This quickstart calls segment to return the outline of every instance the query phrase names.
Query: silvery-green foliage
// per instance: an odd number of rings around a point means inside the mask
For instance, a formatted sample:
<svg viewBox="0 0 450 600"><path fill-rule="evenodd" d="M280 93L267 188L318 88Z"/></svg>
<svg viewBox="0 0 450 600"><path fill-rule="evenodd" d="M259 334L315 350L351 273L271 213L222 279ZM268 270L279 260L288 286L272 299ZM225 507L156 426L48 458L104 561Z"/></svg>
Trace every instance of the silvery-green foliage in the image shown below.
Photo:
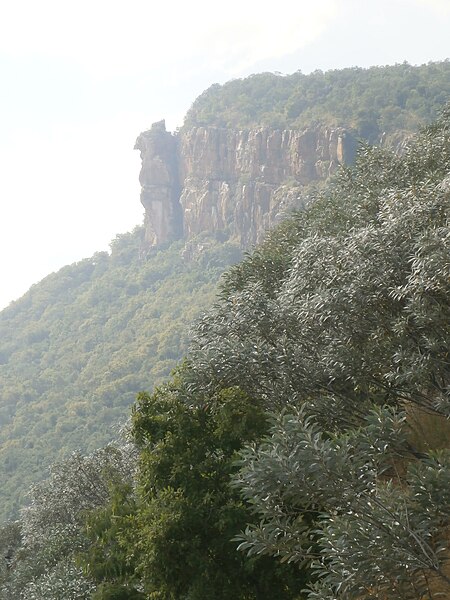
<svg viewBox="0 0 450 600"><path fill-rule="evenodd" d="M86 456L78 452L74 453L65 461L55 464L51 467L50 476L46 481L35 485L31 487L28 495L30 500L29 506L22 511L23 535L25 544L32 546L36 541L36 536L49 530L77 527L81 523L84 512L106 503L109 498L111 483L115 480L130 480L134 469L132 454L128 453L125 449L111 444Z"/></svg>
<svg viewBox="0 0 450 600"><path fill-rule="evenodd" d="M95 590L95 585L84 576L80 568L76 566L72 560L68 559L64 559L51 570L27 584L21 593L20 600L89 600L92 594Z"/></svg>
<svg viewBox="0 0 450 600"><path fill-rule="evenodd" d="M361 148L355 169L348 169L304 212L273 233L265 245L226 275L219 303L198 325L188 361L187 391L194 398L232 384L263 400L269 411L282 410L274 422L271 438L243 452L238 485L261 519L259 526L247 529L240 548L254 554L265 554L300 563L308 562L316 571L318 582L310 591L311 600L391 597L421 599L430 576L449 589L443 565L448 556L450 459L448 451L421 453L412 434L404 435L402 409L408 415L438 414L443 424L450 413L450 106L435 125L425 130L401 157L366 145ZM433 447L433 432L424 447Z"/></svg>
<svg viewBox="0 0 450 600"><path fill-rule="evenodd" d="M14 595L9 593L9 588L8 583L10 579L11 569L14 563L15 558L21 546L21 529L19 520L14 522L6 523L0 529L0 596L1 600L14 597Z"/></svg>
<svg viewBox="0 0 450 600"><path fill-rule="evenodd" d="M406 475L396 473L408 451L407 440L403 431L405 416L390 409L373 409L361 427L338 434L325 434L319 425L301 409L278 416L274 421L270 437L259 445L248 448L241 453L242 468L236 482L261 518L260 526L247 529L241 540L240 549L251 554L268 554L299 563L309 562L319 578L309 595L310 599L335 597L344 599L378 598L380 593L391 593L397 598L418 598L418 590L426 586L426 574L434 576L450 587L443 568L447 555L446 525L450 518L450 451L440 451L410 463Z"/></svg>
<svg viewBox="0 0 450 600"><path fill-rule="evenodd" d="M85 456L78 452L73 454L65 460L53 465L48 479L31 487L29 491L29 504L21 513L21 517L16 526L18 530L18 542L11 553L8 567L0 584L0 599L44 600L61 598L88 599L94 587L92 582L84 576L73 560L74 555L86 547L87 540L84 534L84 518L88 511L105 505L110 498L111 486L115 483L132 483L136 465L136 453L133 445L125 441L114 443Z"/></svg>
<svg viewBox="0 0 450 600"><path fill-rule="evenodd" d="M362 147L355 170L344 170L336 182L305 211L273 233L266 244L229 273L225 280L220 301L198 324L188 359L192 371L187 390L197 397L218 387L238 385L250 394L264 399L269 410L306 401L315 403L317 419L336 429L366 414L365 402L394 405L407 400L429 410L449 415L450 265L450 191L448 183L450 167L449 109L435 126L425 131L401 158L375 148Z"/></svg>

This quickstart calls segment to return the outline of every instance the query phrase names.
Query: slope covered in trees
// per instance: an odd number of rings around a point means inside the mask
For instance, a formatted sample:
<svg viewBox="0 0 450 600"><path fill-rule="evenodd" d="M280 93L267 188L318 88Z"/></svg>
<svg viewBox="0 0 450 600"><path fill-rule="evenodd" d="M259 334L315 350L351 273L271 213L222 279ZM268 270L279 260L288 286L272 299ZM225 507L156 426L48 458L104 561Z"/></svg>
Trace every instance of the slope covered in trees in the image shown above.
<svg viewBox="0 0 450 600"><path fill-rule="evenodd" d="M90 451L111 439L111 425L125 416L138 390L149 389L164 380L184 351L183 333L194 315L214 298L213 289L222 269L237 259L239 251L231 245L214 245L191 264L184 263L179 256L181 245L166 248L144 260L139 259L141 231L113 240L111 256L102 252L48 277L0 315L0 515L12 514L21 504L25 486L41 477L50 462L77 448ZM186 125L219 125L235 127L262 126L302 127L316 121L328 123L344 122L373 140L382 131L411 131L421 122L430 120L449 93L449 62L416 67L405 65L368 69L349 69L305 76L299 73L287 77L265 73L211 88L196 100L186 119Z"/></svg>
<svg viewBox="0 0 450 600"><path fill-rule="evenodd" d="M15 512L22 503L23 495L29 484L42 477L51 463L77 449L90 452L112 440L116 423L128 418L129 410L139 390L151 389L166 378L184 352L186 333L192 319L213 300L216 282L224 268L239 258L240 249L229 244L211 244L197 261L185 262L180 255L181 243L140 258L142 229L138 228L132 233L119 236L111 243L111 253L102 252L78 263L65 267L32 287L25 296L0 313L0 513L3 518Z"/></svg>
<svg viewBox="0 0 450 600"><path fill-rule="evenodd" d="M107 498L78 526L83 543L49 563L69 580L75 564L80 566L78 590L70 598L200 600L225 597L260 600L276 597L313 600L393 599L423 600L450 595L450 361L450 112L447 108L440 120L421 134L402 157L374 148L362 148L354 169L346 169L308 209L283 223L260 248L227 272L217 304L199 321L187 357L171 381L151 394L141 394L135 406L131 432L138 456L133 486L120 473L120 460ZM51 497L40 503L40 493L10 536L15 542L10 558L16 567L3 575L2 589L21 589L15 577L20 572L32 513L52 504ZM51 584L34 595L32 600L57 599Z"/></svg>
<svg viewBox="0 0 450 600"><path fill-rule="evenodd" d="M332 126L344 126L354 129L357 136L376 143L384 133L398 136L399 132L416 132L419 127L431 122L450 96L450 61L417 66L412 66L406 63L393 66L373 67L368 69L352 68L323 72L319 70L306 76L300 72L289 75L266 73L253 75L244 79L233 80L223 85L215 84L198 97L187 114L184 127L213 125L238 129L265 126L283 129L308 127L315 123Z"/></svg>
<svg viewBox="0 0 450 600"><path fill-rule="evenodd" d="M450 464L449 431L450 110L434 125L427 128L401 157L381 149L362 147L354 169L345 169L304 211L285 221L264 244L226 274L217 300L214 289L222 270L237 259L240 250L230 244L212 244L192 263L182 261L180 243L140 258L141 229L115 239L110 254L101 253L50 276L0 314L0 390L2 505L5 515L16 511L27 483L39 480L54 457L70 457L53 467L49 481L31 488L29 508L1 530L0 598L27 600L139 600L202 600L232 596L243 600L296 599L317 600L375 598L428 600L438 592L449 595ZM370 139L385 130L390 99L406 131L431 116L448 91L448 62L416 69L403 64L392 68L401 84L389 85L388 69L363 71L369 78L353 95L367 91ZM204 116L191 124L276 125L276 113L288 118L287 102L292 96L284 90L277 105L272 95L290 79L265 74L208 91L193 107L206 105ZM152 393L140 394L133 413L132 444L117 444L94 451L114 436L114 422L126 417L137 392L163 382L186 348L184 332L196 313L216 298L216 305L198 322L186 359L172 379ZM295 109L287 126L303 126L302 117L333 123L339 85L337 73L297 76L305 85L329 79L333 89L321 88L331 116L328 120L311 92L310 114ZM348 103L349 124L362 134L367 113L356 115L356 100ZM408 78L423 102L412 109L411 90L402 108L400 92ZM383 81L391 95L371 104ZM208 110L209 96L217 99L217 114ZM246 111L252 95L257 95L256 108ZM90 455L69 454L79 446ZM348 70L349 83L359 70ZM427 78L435 70L437 85Z"/></svg>

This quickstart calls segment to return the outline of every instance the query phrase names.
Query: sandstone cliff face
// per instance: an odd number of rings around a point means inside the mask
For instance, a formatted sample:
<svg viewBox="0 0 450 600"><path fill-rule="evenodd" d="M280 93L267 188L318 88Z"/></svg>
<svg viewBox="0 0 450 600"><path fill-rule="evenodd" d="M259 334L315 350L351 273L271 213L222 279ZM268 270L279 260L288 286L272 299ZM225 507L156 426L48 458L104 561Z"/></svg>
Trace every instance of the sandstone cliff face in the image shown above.
<svg viewBox="0 0 450 600"><path fill-rule="evenodd" d="M263 128L249 131L238 131L216 128L191 128L173 137L160 122L138 138L137 146L141 151L142 162L141 178L142 190L141 199L146 209L146 241L151 245L183 235L188 240L203 232L225 231L228 235L238 238L243 248L259 241L266 230L279 220L287 203L292 203L294 195L299 195L302 187L312 182L326 179L340 164L353 162L355 143L351 134L343 129L309 128L302 131L292 130L281 131ZM179 223L176 230L170 230L170 223L177 223L176 214L182 216L183 234Z"/></svg>
<svg viewBox="0 0 450 600"><path fill-rule="evenodd" d="M141 186L141 201L145 209L145 240L148 247L181 238L183 229L182 225L183 221L179 200L180 192L180 186L178 174L177 138L166 130L164 121L153 124L150 130L139 135L134 148L140 150L142 166L139 178Z"/></svg>

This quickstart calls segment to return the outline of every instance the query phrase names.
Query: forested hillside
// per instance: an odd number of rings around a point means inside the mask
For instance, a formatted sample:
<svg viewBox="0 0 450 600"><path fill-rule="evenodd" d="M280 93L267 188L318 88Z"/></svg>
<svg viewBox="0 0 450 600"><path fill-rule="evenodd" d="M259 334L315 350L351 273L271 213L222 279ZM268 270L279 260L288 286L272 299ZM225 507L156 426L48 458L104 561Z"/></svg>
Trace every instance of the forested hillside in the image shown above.
<svg viewBox="0 0 450 600"><path fill-rule="evenodd" d="M111 440L111 425L126 417L137 392L143 389L151 390L166 377L182 355L188 322L214 299L213 289L221 271L241 255L234 243L199 242L204 249L192 262L181 260L182 242L152 252L145 259L142 250L142 230L138 228L134 233L117 237L112 243L110 255L102 252L49 276L0 315L0 515L11 515L21 506L25 487L42 476L50 462L77 448L90 451ZM196 100L186 118L185 128L191 125L216 125L234 127L301 127L316 122L330 123L345 122L370 139L375 139L383 130L398 136L416 129L419 123L429 121L450 94L450 63L446 61L417 67L405 65L313 73L307 76L297 73L290 76L262 74L212 87ZM309 190L303 187L299 193L302 198L310 196ZM243 204L241 220L248 221Z"/></svg>
<svg viewBox="0 0 450 600"><path fill-rule="evenodd" d="M143 228L113 239L110 253L102 252L50 275L0 314L0 515L15 518L0 529L0 600L273 600L428 600L450 596L450 398L449 342L450 338L450 112L450 107L400 153L361 144L355 166L341 169L331 181L303 191L306 208L289 216L238 264L242 251L230 237L201 234L186 251L183 240L157 248L143 247ZM210 88L195 101L184 126L303 128L314 122L348 126L367 140L401 139L434 117L450 95L450 62L420 66L400 65L287 76L264 74ZM119 423L127 420L133 405L131 425L119 434ZM27 509L19 511L30 483Z"/></svg>
<svg viewBox="0 0 450 600"><path fill-rule="evenodd" d="M164 379L182 355L184 347L182 340L190 320L212 301L214 285L223 269L238 258L239 250L232 242L199 244L207 249L195 262L181 260L182 242L154 251L142 260L142 232L139 228L132 234L119 236L111 244L111 255L102 252L52 274L0 314L0 515L12 515L22 503L25 486L41 477L51 462L75 449L90 451L111 440L111 425L125 418L137 392L143 389L150 390ZM450 63L446 61L415 67L405 64L392 67L379 67L283 76L266 73L212 87L197 99L188 113L185 125L217 125L231 127L303 127L316 121L329 125L344 124L372 140L384 131L403 140L404 133L431 119L450 93ZM311 196L307 188L299 190L299 199ZM227 234L217 231L218 239L227 239Z"/></svg>
<svg viewBox="0 0 450 600"><path fill-rule="evenodd" d="M132 233L118 236L111 244L111 253L101 252L83 261L63 268L32 287L25 296L0 313L0 513L3 518L13 513L23 502L23 494L29 484L44 476L50 463L77 449L89 452L109 442L115 434L114 427L129 417L129 410L139 390L151 389L166 378L184 352L187 331L193 318L213 301L216 282L224 268L239 259L240 250L231 244L210 244L199 259L186 262L181 256L182 243L141 256L142 227Z"/></svg>
<svg viewBox="0 0 450 600"><path fill-rule="evenodd" d="M84 458L76 456L55 468L49 483L33 488L31 505L20 521L3 529L3 547L8 563L1 576L0 597L33 600L86 599L271 600L275 597L288 600L425 600L450 596L450 365L450 106L436 123L425 130L401 157L378 148L362 147L354 169L345 169L307 209L282 223L259 248L226 273L217 302L197 324L186 358L172 378L152 394L141 392L134 407L129 444L122 442Z"/></svg>
<svg viewBox="0 0 450 600"><path fill-rule="evenodd" d="M300 72L289 75L267 73L257 74L244 79L233 80L223 85L215 84L198 97L186 115L185 127L212 125L237 129L263 126L284 129L296 129L318 124L353 128L358 136L372 142L378 142L383 133L399 136L399 132L413 132L437 117L437 111L450 97L450 61L418 66L405 64L364 69L357 67L324 72L320 71L305 75Z"/></svg>

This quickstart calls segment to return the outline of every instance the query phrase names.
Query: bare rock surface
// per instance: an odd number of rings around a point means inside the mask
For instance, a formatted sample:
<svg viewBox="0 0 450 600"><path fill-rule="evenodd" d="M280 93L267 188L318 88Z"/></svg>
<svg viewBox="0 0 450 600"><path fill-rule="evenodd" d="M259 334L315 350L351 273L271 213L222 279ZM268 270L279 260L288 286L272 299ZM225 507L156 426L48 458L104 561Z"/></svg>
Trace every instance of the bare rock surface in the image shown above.
<svg viewBox="0 0 450 600"><path fill-rule="evenodd" d="M353 162L356 143L351 133L342 128L313 127L302 130L278 130L266 128L239 131L214 127L199 127L186 129L175 135L167 132L163 121L154 124L151 129L138 137L136 147L141 151L142 165L140 180L142 188L141 200L145 208L146 243L151 246L183 237L188 241L200 233L224 231L230 236L238 239L244 248L261 240L266 230L274 225L282 216L287 204L293 204L305 186L311 183L325 180L342 164Z"/></svg>

